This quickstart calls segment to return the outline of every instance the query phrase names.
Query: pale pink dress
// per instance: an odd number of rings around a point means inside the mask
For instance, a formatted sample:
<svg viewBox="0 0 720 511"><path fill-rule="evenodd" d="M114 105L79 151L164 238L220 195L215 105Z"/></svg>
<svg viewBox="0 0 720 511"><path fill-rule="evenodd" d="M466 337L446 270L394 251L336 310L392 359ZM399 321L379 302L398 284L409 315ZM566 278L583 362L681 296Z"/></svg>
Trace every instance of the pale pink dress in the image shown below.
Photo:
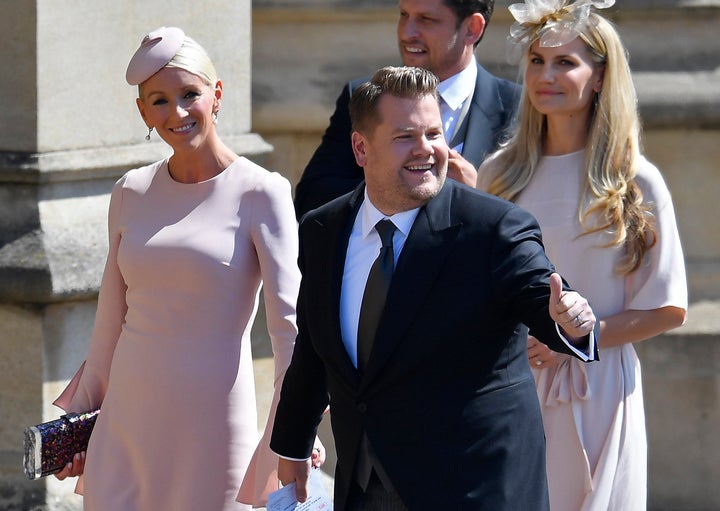
<svg viewBox="0 0 720 511"><path fill-rule="evenodd" d="M292 353L296 333L295 308L300 277L297 265L297 232L289 182L241 157L213 179L195 184L182 184L171 179L166 160L128 172L113 188L109 211L109 253L100 290L96 322L85 365L57 403L67 410L80 411L103 405L88 447L85 472L78 489L83 494L86 511L213 511L250 509L235 500L258 441L250 332L258 305L258 289L263 285L268 327L274 353L276 396ZM277 488L277 458L269 451L267 430L247 481L246 497L255 494L260 505L267 491Z"/></svg>
<svg viewBox="0 0 720 511"><path fill-rule="evenodd" d="M534 371L547 439L547 467L552 511L636 511L646 509L647 477L647 447L640 364L632 344L603 349L600 337L600 360L587 364L566 356L559 366ZM578 199L585 174L585 150L561 156L542 157L534 176L516 203L533 214L541 226L546 252L560 273L573 288L588 299L597 317L603 318L628 309L647 310L668 306L687 308L687 289L683 255L670 194L658 169L646 160L642 160L637 178L646 203L651 204L656 217L657 241L639 270L626 279L619 278L612 272L620 251L616 248L601 247L610 239L604 234L576 237L582 232L577 216Z"/></svg>

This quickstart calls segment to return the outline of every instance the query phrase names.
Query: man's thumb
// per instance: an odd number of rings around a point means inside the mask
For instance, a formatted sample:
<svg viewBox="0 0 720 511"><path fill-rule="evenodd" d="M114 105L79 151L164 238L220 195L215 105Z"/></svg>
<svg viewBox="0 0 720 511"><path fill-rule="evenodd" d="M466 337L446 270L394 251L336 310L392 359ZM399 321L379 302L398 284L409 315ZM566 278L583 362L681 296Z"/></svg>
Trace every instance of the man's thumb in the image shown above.
<svg viewBox="0 0 720 511"><path fill-rule="evenodd" d="M555 304L559 302L561 297L562 291L562 279L558 273L552 273L550 277L550 286L551 290L550 303Z"/></svg>

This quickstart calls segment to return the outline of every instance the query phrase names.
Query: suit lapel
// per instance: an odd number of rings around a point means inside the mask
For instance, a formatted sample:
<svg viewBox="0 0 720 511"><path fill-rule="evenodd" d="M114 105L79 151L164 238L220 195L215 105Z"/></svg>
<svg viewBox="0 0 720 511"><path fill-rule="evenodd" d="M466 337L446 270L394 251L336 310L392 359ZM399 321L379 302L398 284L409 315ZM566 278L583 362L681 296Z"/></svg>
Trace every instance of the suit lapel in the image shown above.
<svg viewBox="0 0 720 511"><path fill-rule="evenodd" d="M502 117L502 102L498 88L493 76L484 69L480 64L476 63L478 71L475 88L467 114L461 119L461 123L452 140L450 147L454 147L463 142L462 156L474 165L478 167L488 152L494 148L496 138L494 134L495 130L500 128Z"/></svg>
<svg viewBox="0 0 720 511"><path fill-rule="evenodd" d="M325 235L315 240L323 246L335 246L333 257L325 271L327 272L327 286L326 293L320 293L324 296L313 297L317 300L315 307L326 319L328 331L326 338L331 340L325 348L329 353L329 359L338 361L340 371L359 381L359 377L356 369L353 365L342 341L342 333L340 323L340 299L344 268L348 244L353 224L363 198L364 184L354 191L349 199L340 203L337 208L324 216L320 227L325 230ZM312 220L320 222L317 218Z"/></svg>
<svg viewBox="0 0 720 511"><path fill-rule="evenodd" d="M462 226L453 224L450 209L453 184L448 180L439 194L420 210L399 258L392 280L383 316L378 327L378 331L363 382L368 382L379 372L392 354L398 342L402 340L407 329L415 319L417 310L425 301Z"/></svg>

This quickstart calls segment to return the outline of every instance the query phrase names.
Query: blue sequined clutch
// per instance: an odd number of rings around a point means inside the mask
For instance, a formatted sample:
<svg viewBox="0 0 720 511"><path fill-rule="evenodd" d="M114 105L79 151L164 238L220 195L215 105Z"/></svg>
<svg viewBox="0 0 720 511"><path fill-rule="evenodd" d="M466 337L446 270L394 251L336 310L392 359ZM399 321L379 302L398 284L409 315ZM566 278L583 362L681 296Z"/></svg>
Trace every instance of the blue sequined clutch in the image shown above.
<svg viewBox="0 0 720 511"><path fill-rule="evenodd" d="M78 414L73 412L62 416L58 419L25 428L24 433L24 471L28 478L37 479L60 471L72 458L75 454L86 450L99 410L94 410Z"/></svg>

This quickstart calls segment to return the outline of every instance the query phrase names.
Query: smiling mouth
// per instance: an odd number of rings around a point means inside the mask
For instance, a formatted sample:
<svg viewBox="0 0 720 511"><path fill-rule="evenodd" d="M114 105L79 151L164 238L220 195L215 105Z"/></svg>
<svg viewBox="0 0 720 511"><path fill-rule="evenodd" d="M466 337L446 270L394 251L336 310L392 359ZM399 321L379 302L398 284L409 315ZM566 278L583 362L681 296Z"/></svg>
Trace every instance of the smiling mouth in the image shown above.
<svg viewBox="0 0 720 511"><path fill-rule="evenodd" d="M174 133L181 133L189 131L194 125L194 123L190 123L176 128L170 128L169 130Z"/></svg>
<svg viewBox="0 0 720 511"><path fill-rule="evenodd" d="M404 50L408 53L413 54L418 54L425 53L425 50L421 48L413 46L403 46Z"/></svg>
<svg viewBox="0 0 720 511"><path fill-rule="evenodd" d="M429 164L415 165L409 165L405 167L408 171L415 172L426 172L431 171L435 164L431 164L427 163Z"/></svg>

